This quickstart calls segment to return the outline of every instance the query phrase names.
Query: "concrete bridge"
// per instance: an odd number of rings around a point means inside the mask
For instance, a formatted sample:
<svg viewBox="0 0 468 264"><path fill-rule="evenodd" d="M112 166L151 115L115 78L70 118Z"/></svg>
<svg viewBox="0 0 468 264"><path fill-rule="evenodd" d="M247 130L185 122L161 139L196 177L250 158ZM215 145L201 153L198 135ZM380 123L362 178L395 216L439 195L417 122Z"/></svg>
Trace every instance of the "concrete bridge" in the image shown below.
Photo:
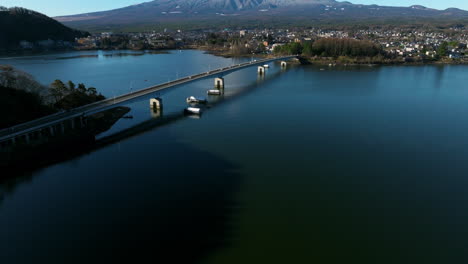
<svg viewBox="0 0 468 264"><path fill-rule="evenodd" d="M86 116L107 110L125 102L154 93L161 92L180 85L203 79L215 77L215 87L220 88L224 87L224 81L223 76L245 68L256 66L258 74L264 74L265 72L263 65L272 62L281 61L281 67L286 67L286 61L298 57L297 56L286 56L252 61L213 70L167 82L115 97L73 109L69 111L54 114L12 127L0 130L0 147L15 145L19 142L28 143L36 138L49 137L59 134L64 134L66 130L87 127ZM158 108L160 106L158 101Z"/></svg>

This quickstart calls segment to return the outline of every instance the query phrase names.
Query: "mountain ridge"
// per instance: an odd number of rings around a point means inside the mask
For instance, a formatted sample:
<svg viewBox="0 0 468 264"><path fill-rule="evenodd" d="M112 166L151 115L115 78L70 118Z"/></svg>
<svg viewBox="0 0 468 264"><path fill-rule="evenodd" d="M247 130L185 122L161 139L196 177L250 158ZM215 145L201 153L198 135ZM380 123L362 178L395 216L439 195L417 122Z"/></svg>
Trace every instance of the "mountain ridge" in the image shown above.
<svg viewBox="0 0 468 264"><path fill-rule="evenodd" d="M72 29L49 17L38 12L23 8L8 8L0 6L0 51L7 50L13 50L19 48L21 41L30 42L33 47L35 43L42 41L48 42L53 41L61 41L74 42L75 38L85 36L89 33Z"/></svg>
<svg viewBox="0 0 468 264"><path fill-rule="evenodd" d="M350 20L383 19L445 19L450 20L463 19L468 20L468 12L457 8L451 8L440 10L429 8L419 5L415 5L408 7L399 7L372 5L355 4L333 0L155 0L126 7L105 11L58 17L54 18L68 25L80 28L96 27L111 28L119 25L126 27L134 25L167 24L176 24L205 22L208 26L212 22L232 24L231 23L247 24L256 20L267 24L270 21L281 21L292 23L299 21L306 22Z"/></svg>

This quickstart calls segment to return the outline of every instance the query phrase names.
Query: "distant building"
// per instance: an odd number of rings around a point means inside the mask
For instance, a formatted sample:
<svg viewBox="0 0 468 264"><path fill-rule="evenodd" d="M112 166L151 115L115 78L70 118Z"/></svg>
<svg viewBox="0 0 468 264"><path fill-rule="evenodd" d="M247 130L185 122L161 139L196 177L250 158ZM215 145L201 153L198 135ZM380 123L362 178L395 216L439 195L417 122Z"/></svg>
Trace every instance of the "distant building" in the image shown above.
<svg viewBox="0 0 468 264"><path fill-rule="evenodd" d="M240 33L240 37L244 37L247 33L247 30L241 30Z"/></svg>

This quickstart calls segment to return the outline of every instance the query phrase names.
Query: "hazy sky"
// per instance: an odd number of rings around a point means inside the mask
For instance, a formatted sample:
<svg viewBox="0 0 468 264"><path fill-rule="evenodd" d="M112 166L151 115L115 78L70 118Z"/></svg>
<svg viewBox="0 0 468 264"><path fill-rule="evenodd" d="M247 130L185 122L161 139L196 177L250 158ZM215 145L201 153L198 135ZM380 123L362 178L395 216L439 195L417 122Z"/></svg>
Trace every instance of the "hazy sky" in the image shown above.
<svg viewBox="0 0 468 264"><path fill-rule="evenodd" d="M144 0L63 0L47 0L43 1L37 0L0 0L0 6L5 6L10 7L15 6L19 6L35 10L50 16L54 16L76 14L95 11L99 11L113 9L139 3L146 1ZM348 0L353 3L372 4L399 6L423 5L428 7L442 9L450 7L455 7L468 10L468 0Z"/></svg>

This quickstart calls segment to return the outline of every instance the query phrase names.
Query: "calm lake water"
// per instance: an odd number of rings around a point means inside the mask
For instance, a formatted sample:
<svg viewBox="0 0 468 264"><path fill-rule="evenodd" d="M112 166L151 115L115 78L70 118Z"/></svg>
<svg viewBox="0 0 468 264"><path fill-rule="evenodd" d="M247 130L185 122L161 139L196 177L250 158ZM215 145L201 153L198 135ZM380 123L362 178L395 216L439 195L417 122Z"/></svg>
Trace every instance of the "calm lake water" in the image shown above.
<svg viewBox="0 0 468 264"><path fill-rule="evenodd" d="M178 87L163 95L164 109L162 117L149 110L149 97L129 103L134 119L121 120L111 129L97 138L102 139L117 134L114 140L76 158L30 172L1 172L2 175L19 176L0 182L0 260L4 263L287 263L468 263L468 66L400 66L335 68L293 65L282 71L278 64L272 64L264 78L258 77L254 67L226 75L225 96L210 99L210 105L199 119L181 116L187 95L204 96L213 85L213 80L204 80ZM94 86L108 97L179 77L233 64L250 59L227 59L204 54L199 51L175 51L170 54L120 55L116 52L75 52L38 56L0 59L0 64L11 64L35 76L40 82L47 84L58 78Z"/></svg>

